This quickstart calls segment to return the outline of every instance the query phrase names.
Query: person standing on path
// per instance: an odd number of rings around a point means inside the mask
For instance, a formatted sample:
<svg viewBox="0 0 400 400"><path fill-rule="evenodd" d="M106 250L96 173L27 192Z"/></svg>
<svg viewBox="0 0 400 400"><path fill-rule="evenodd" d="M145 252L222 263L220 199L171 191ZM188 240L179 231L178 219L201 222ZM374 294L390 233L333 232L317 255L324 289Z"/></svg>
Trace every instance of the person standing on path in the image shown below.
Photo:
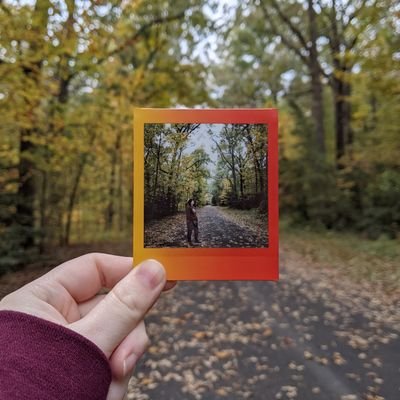
<svg viewBox="0 0 400 400"><path fill-rule="evenodd" d="M193 199L189 199L186 205L186 211L187 233L187 240L190 245L192 245L191 237L192 235L192 231L194 230L195 243L199 243L198 236L198 219L194 205L194 201Z"/></svg>

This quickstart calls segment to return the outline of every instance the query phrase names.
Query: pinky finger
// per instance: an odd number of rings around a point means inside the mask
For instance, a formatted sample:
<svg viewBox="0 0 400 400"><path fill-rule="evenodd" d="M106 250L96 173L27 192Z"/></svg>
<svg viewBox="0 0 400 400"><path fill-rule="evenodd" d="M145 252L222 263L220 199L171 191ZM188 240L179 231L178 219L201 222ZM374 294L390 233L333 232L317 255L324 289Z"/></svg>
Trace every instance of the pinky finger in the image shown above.
<svg viewBox="0 0 400 400"><path fill-rule="evenodd" d="M113 376L117 379L123 379L134 367L149 345L149 339L146 330L144 321L142 320L119 345L114 351L109 361Z"/></svg>
<svg viewBox="0 0 400 400"><path fill-rule="evenodd" d="M120 380L113 378L109 388L109 391L107 396L107 400L122 400L126 398L126 396L128 389L129 381L133 372L133 368L127 375L127 376Z"/></svg>

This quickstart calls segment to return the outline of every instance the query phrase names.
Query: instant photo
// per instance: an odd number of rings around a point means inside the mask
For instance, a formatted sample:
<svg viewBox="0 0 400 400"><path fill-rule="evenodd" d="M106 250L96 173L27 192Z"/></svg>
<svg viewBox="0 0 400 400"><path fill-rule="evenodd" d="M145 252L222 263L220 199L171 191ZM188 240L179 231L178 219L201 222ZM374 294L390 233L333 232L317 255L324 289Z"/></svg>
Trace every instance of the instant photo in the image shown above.
<svg viewBox="0 0 400 400"><path fill-rule="evenodd" d="M144 124L144 247L157 248L183 248L190 247L213 248L260 248L268 246L267 211L267 198L265 189L267 185L267 126L263 124L210 124L189 123L185 124Z"/></svg>
<svg viewBox="0 0 400 400"><path fill-rule="evenodd" d="M277 111L273 109L134 109L134 253L135 265L148 257L157 259L166 267L168 279L181 280L214 279L255 279L276 280L278 276L278 202Z"/></svg>

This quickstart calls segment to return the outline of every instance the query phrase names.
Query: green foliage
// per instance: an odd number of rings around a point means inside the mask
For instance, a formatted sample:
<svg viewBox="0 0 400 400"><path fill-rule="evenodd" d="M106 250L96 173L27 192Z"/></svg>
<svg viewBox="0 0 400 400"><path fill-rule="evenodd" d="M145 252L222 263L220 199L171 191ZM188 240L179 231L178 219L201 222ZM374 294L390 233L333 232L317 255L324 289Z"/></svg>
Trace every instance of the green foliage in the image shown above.
<svg viewBox="0 0 400 400"><path fill-rule="evenodd" d="M213 193L214 203L218 205L226 205L241 209L248 209L256 207L260 207L263 211L266 211L265 189L267 185L267 132L264 125L236 124L226 124L218 134L209 129L209 134L213 141L218 155L217 172L213 184Z"/></svg>
<svg viewBox="0 0 400 400"><path fill-rule="evenodd" d="M208 97L205 83L205 68L192 53L197 41L209 32L210 22L203 13L203 0L177 1L165 4L165 0L100 4L74 1L52 2L40 0L23 5L9 1L0 3L0 106L2 111L0 133L1 166L0 171L0 231L6 238L0 252L0 258L24 261L21 256L27 249L19 251L21 247L36 247L42 250L48 245L69 243L72 238L78 241L88 236L85 228L97 232L104 228L113 237L113 231L129 232L132 219L132 106L167 107L178 103L189 106L205 102Z"/></svg>
<svg viewBox="0 0 400 400"><path fill-rule="evenodd" d="M145 189L144 193L145 205L145 219L148 220L174 214L185 207L185 203L191 198L195 199L197 204L202 205L206 203L207 180L209 176L207 165L210 161L208 154L201 146L194 149L189 149L189 144L199 127L199 124L145 124L145 158L144 171Z"/></svg>
<svg viewBox="0 0 400 400"><path fill-rule="evenodd" d="M280 208L299 223L344 230L349 229L362 231L370 238L399 236L400 105L399 13L395 0L367 2L350 0L333 8L333 2L295 2L287 0L246 0L223 6L212 0L143 1L100 4L93 2L52 2L39 0L34 2L3 1L0 6L0 101L1 115L0 138L0 233L3 239L0 248L0 264L11 265L24 261L24 255L32 245L42 251L49 245L85 240L91 232L107 231L111 237L122 231L130 235L132 215L132 106L166 106L275 107L280 108ZM161 188L151 195L171 212L179 208L187 197L195 196L200 204L208 202L246 208L259 204L261 189L250 170L259 156L248 152L250 144L234 138L237 133L221 139L221 150L226 156L232 150L236 165L229 167L220 154L214 184L208 189L204 155L200 149L182 158L185 163L196 162L199 168L177 173L179 149L185 142L173 133L166 135L158 146L156 133L146 144L153 149L163 148L160 160L167 173L160 171ZM180 188L172 197L172 189L179 176L187 189ZM154 177L149 178L150 191L154 189ZM173 163L175 144L179 148ZM155 153L151 153L149 161L154 162Z"/></svg>
<svg viewBox="0 0 400 400"><path fill-rule="evenodd" d="M350 229L364 232L369 238L376 238L383 234L393 237L399 236L399 187L400 119L398 33L399 14L394 1L366 2L351 1L332 9L332 2L299 2L267 0L254 1L248 0L238 5L234 19L223 27L224 39L220 41L222 62L214 68L214 78L223 89L219 102L223 106L277 106L280 110L280 206L282 213L290 216L296 223L340 230ZM316 141L318 127L325 146ZM318 93L318 83L324 87Z"/></svg>

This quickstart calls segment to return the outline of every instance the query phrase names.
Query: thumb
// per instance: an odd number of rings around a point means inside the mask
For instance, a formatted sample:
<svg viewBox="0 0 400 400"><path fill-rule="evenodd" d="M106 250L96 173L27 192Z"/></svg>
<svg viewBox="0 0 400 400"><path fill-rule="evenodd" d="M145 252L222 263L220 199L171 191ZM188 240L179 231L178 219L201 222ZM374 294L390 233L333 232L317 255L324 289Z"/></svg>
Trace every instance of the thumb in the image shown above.
<svg viewBox="0 0 400 400"><path fill-rule="evenodd" d="M147 312L158 298L166 282L166 275L163 266L158 262L154 260L147 260L135 268L112 289L99 304L94 307L86 316L70 325L69 328L84 336L96 344L105 354L109 358L114 350L123 340L140 322L144 317Z"/></svg>

